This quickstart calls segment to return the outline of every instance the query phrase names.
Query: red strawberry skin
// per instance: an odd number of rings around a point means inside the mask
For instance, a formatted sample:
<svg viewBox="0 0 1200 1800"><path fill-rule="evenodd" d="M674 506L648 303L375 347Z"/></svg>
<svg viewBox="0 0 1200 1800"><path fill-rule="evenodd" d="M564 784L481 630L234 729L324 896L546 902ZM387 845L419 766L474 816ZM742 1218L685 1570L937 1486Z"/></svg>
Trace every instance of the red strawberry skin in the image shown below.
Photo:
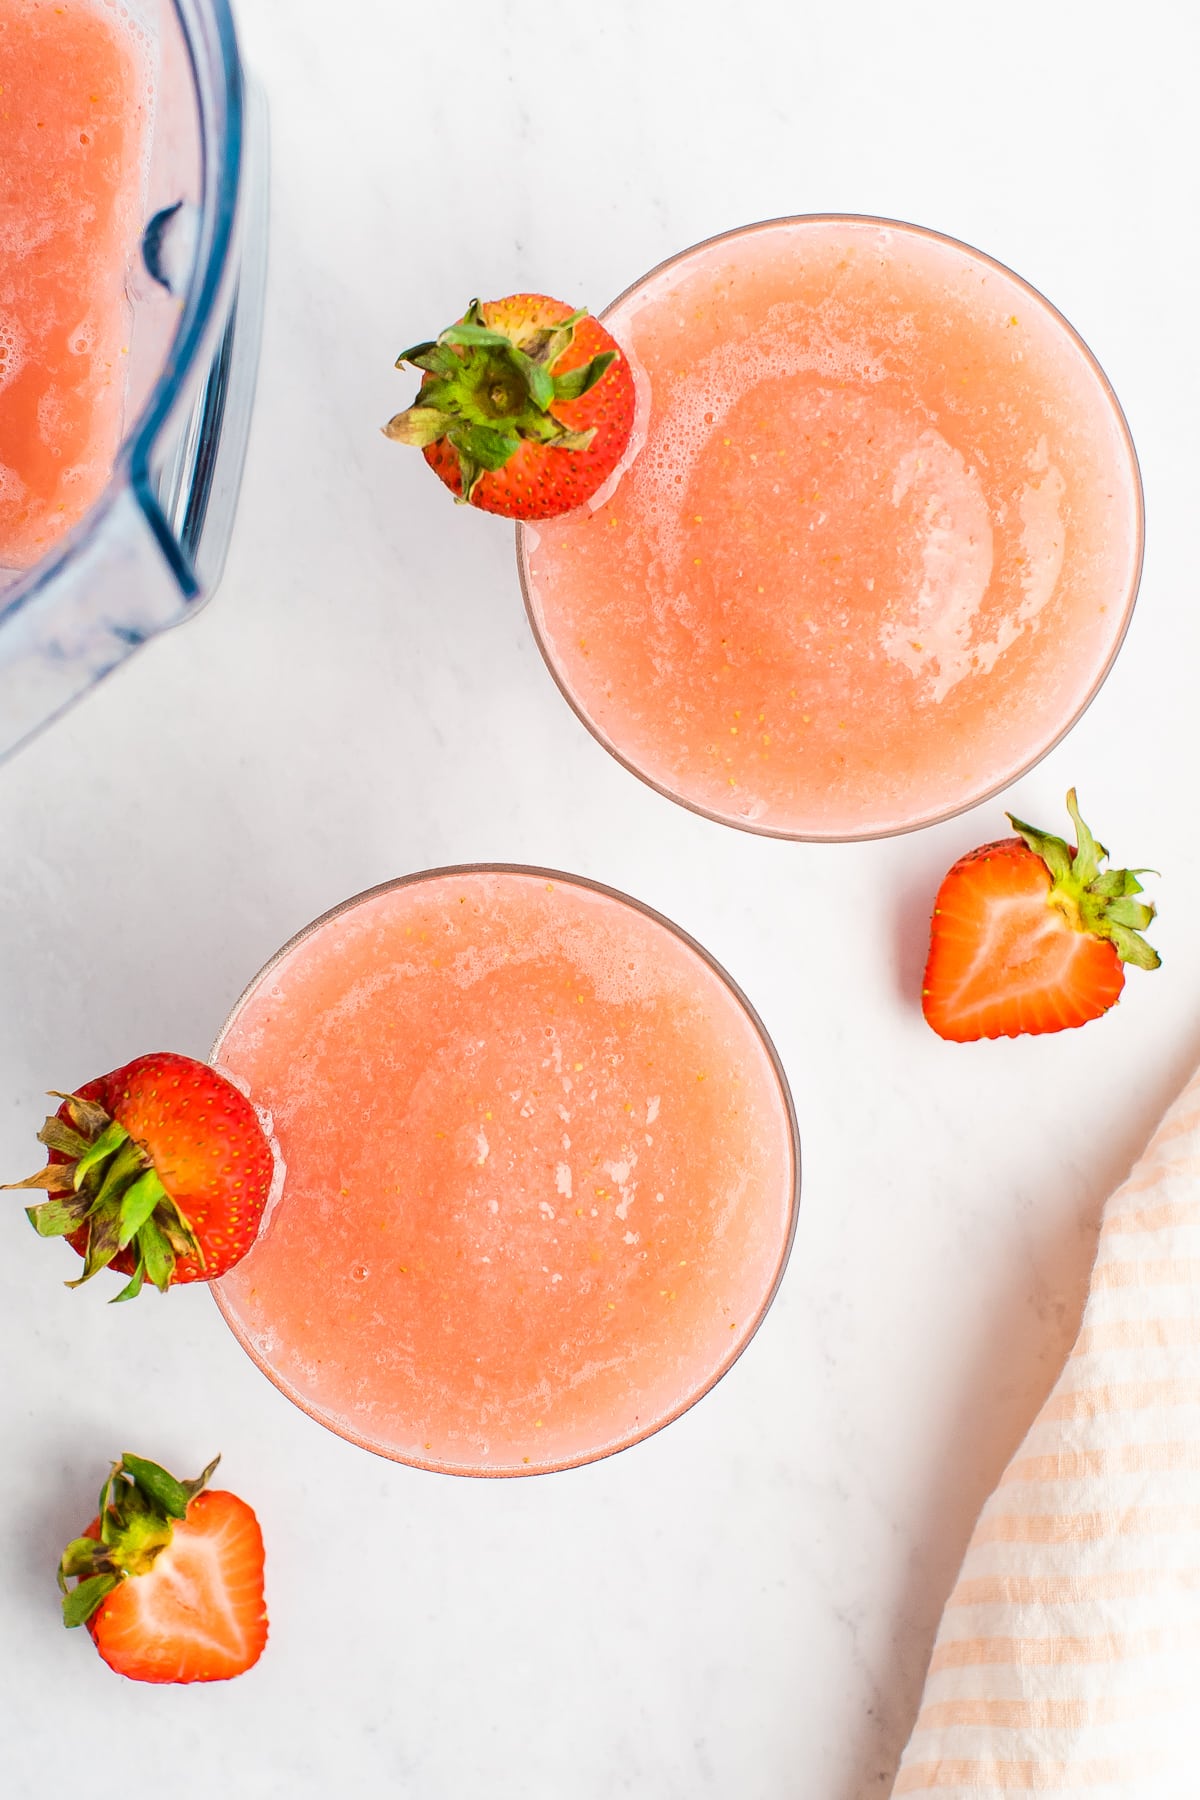
<svg viewBox="0 0 1200 1800"><path fill-rule="evenodd" d="M105 1598L87 1623L100 1656L117 1674L149 1683L187 1683L231 1679L256 1664L268 1639L268 1622L264 1599L264 1546L257 1518L247 1503L228 1491L204 1491L191 1501L185 1518L174 1525L171 1540L146 1573L125 1580ZM100 1532L96 1518L83 1535L99 1540Z"/></svg>
<svg viewBox="0 0 1200 1800"><path fill-rule="evenodd" d="M1077 1027L1103 1014L1117 1002L1125 983L1124 966L1113 943L1076 928L1049 900L1053 881L1045 862L1018 837L981 846L958 861L943 880L934 907L930 951L923 984L923 1011L928 1022L941 1037L955 1041L1042 1034Z"/></svg>
<svg viewBox="0 0 1200 1800"><path fill-rule="evenodd" d="M537 520L558 516L581 506L600 488L619 462L629 440L635 410L635 386L630 364L606 329L590 314L578 322L571 342L554 363L554 375L565 375L608 350L619 353L597 385L577 400L555 401L549 411L572 431L597 433L587 450L554 449L526 439L502 468L485 472L475 486L470 502L479 509L516 520ZM573 309L562 302L539 294L519 294L481 305L482 316L488 325L518 339L570 317ZM457 452L444 437L423 448L425 460L457 498L462 493L462 475Z"/></svg>
<svg viewBox="0 0 1200 1800"><path fill-rule="evenodd" d="M176 1259L171 1277L172 1285L219 1278L248 1252L258 1232L274 1174L274 1156L250 1100L208 1065L174 1052L148 1054L77 1089L78 1097L99 1103L149 1154L163 1184L191 1226L202 1249L203 1259L185 1252ZM109 1266L127 1275L133 1268L137 1249L132 1246L116 1254ZM81 1256L86 1248L86 1234L78 1231L68 1239ZM69 1104L65 1101L57 1116L69 1122ZM50 1161L66 1160L58 1153L51 1152Z"/></svg>

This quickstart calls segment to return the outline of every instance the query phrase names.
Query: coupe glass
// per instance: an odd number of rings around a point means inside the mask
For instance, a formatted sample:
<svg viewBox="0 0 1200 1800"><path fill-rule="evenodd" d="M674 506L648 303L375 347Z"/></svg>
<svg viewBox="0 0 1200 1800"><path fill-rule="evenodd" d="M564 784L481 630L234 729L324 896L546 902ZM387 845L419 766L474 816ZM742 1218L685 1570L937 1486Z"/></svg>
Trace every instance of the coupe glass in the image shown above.
<svg viewBox="0 0 1200 1800"><path fill-rule="evenodd" d="M523 1476L580 1466L641 1441L685 1412L729 1370L756 1332L781 1284L795 1232L800 1178L799 1134L785 1074L760 1018L730 976L683 930L638 901L579 876L506 865L481 865L413 874L347 901L294 937L250 984L221 1030L211 1055L271 1116L285 1174L255 1247L212 1290L241 1346L283 1394L319 1423L378 1455L450 1475ZM595 1163L624 1093L621 1162ZM681 1110L681 1092L712 1076L700 1106L712 1138ZM734 1068L691 1074L700 1043ZM568 1018L555 1011L565 963L591 972L571 975ZM437 1206L429 1208L427 1153L441 1170ZM418 968L413 947L433 935L432 963ZM670 1206L653 1187L670 1167ZM741 1160L750 1134L761 1164ZM459 1161L461 1130L476 1133Z"/></svg>
<svg viewBox="0 0 1200 1800"><path fill-rule="evenodd" d="M936 232L886 219L814 214L754 224L690 248L652 270L601 314L638 375L638 412L625 464L584 508L517 529L518 570L534 635L563 696L606 750L657 791L708 818L755 833L820 841L874 838L929 825L982 802L1026 773L1080 718L1114 663L1133 609L1143 554L1142 496L1136 454L1117 399L1090 349L1042 294L993 258Z"/></svg>

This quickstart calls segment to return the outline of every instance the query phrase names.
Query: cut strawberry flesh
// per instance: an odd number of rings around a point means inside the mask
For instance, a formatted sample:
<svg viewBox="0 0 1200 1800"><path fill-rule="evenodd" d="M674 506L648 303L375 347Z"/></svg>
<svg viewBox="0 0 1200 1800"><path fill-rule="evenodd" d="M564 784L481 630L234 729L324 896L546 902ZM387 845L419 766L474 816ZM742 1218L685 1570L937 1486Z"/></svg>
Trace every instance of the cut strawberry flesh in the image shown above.
<svg viewBox="0 0 1200 1800"><path fill-rule="evenodd" d="M189 1506L187 1519L176 1525L171 1541L147 1574L125 1580L103 1603L89 1624L100 1655L117 1672L145 1682L190 1682L227 1679L240 1674L258 1660L267 1639L267 1623L263 1597L263 1549L261 1533L253 1511L233 1494L217 1491L200 1494Z"/></svg>
<svg viewBox="0 0 1200 1800"><path fill-rule="evenodd" d="M1112 944L1075 929L1048 899L1052 883L1045 865L1015 841L991 846L956 866L943 885L935 909L933 942L925 980L924 1009L928 1021L941 1036L956 1040L1044 1033L1075 1027L1099 1016L1115 1003L1124 986L1124 969Z"/></svg>

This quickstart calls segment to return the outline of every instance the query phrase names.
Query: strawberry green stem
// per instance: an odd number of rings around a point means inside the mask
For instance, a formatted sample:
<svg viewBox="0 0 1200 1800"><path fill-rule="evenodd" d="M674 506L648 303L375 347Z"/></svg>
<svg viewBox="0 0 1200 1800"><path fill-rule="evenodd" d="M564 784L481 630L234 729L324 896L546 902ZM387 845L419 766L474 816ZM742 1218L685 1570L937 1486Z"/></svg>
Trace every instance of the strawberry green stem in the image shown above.
<svg viewBox="0 0 1200 1800"><path fill-rule="evenodd" d="M483 473L504 467L524 441L566 450L587 450L596 430L572 431L551 411L555 403L579 399L601 379L618 354L610 350L559 376L555 365L572 343L576 325L587 314L579 310L555 325L531 331L519 341L486 325L478 299L472 301L463 320L440 334L437 340L413 346L397 359L397 368L410 363L426 376L414 405L394 417L384 429L390 438L422 449L445 438L457 453L462 483L460 502L468 502Z"/></svg>
<svg viewBox="0 0 1200 1800"><path fill-rule="evenodd" d="M1146 869L1102 869L1109 852L1095 838L1079 812L1076 793L1072 787L1065 802L1077 835L1074 849L1065 840L1024 823L1010 813L1008 819L1028 847L1045 863L1052 880L1047 902L1062 915L1073 929L1111 942L1122 961L1151 971L1162 964L1157 951L1140 935L1156 916L1155 904L1135 899L1144 891L1138 875L1156 872Z"/></svg>
<svg viewBox="0 0 1200 1800"><path fill-rule="evenodd" d="M171 1541L174 1522L185 1518L192 1499L205 1488L220 1460L217 1456L195 1480L182 1483L158 1465L127 1453L111 1469L101 1491L98 1513L99 1538L84 1534L67 1545L59 1564L58 1583L63 1596L63 1624L74 1628L90 1619L109 1593L127 1579L145 1574Z"/></svg>
<svg viewBox="0 0 1200 1800"><path fill-rule="evenodd" d="M100 1106L73 1095L55 1095L64 1100L69 1119L53 1114L45 1120L38 1138L52 1153L50 1164L22 1182L3 1185L16 1189L42 1189L50 1198L27 1208L27 1217L42 1237L83 1235L84 1272L67 1287L79 1287L131 1245L136 1253L133 1275L115 1300L134 1298L147 1278L164 1293L170 1284L178 1256L189 1255L203 1262L203 1252L189 1221L166 1190L146 1149Z"/></svg>

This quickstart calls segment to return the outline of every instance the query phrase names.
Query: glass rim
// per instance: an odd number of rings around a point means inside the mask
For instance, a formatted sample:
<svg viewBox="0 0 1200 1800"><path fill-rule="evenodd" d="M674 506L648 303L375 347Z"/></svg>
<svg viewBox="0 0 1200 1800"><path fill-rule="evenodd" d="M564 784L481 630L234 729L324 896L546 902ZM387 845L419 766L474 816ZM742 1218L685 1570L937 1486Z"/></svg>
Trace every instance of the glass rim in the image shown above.
<svg viewBox="0 0 1200 1800"><path fill-rule="evenodd" d="M472 862L424 869L379 883L335 905L303 927L275 952L244 988L221 1024L209 1054L209 1062L220 1071L221 1047L245 1004L288 955L334 920L364 904L401 889L437 880L481 874L510 875L584 889L639 913L679 941L707 967L744 1014L766 1058L782 1108L789 1149L790 1174L786 1224L770 1280L746 1327L739 1331L734 1346L711 1374L679 1403L647 1427L592 1451L528 1467L451 1467L440 1461L402 1454L352 1430L336 1425L274 1370L249 1339L222 1292L219 1280L208 1285L216 1305L239 1346L279 1392L314 1422L357 1447L396 1463L452 1478L488 1480L525 1479L589 1466L647 1441L689 1411L724 1379L757 1335L780 1290L795 1242L802 1188L801 1142L793 1095L781 1057L759 1013L737 981L699 941L663 913L619 889L586 876L537 865L494 862Z"/></svg>
<svg viewBox="0 0 1200 1800"><path fill-rule="evenodd" d="M834 844L871 842L904 836L950 821L988 803L1024 778L1060 745L1088 711L1112 671L1129 630L1140 589L1145 553L1145 502L1140 463L1125 413L1103 366L1077 329L1039 289L997 258L952 235L903 220L879 215L836 212L787 214L752 222L708 236L665 258L626 287L595 316L603 324L620 307L675 266L712 247L783 227L810 225L860 225L892 230L941 243L986 265L1016 284L1060 327L1082 355L1106 398L1128 459L1135 534L1128 589L1123 598L1117 630L1105 661L1081 702L1054 735L1000 779L969 798L901 824L856 831L789 830L723 814L679 794L642 770L613 744L575 698L550 653L536 616L529 576L528 526L518 521L514 530L517 570L525 613L537 648L559 692L594 740L624 769L661 797L708 821L755 836L790 842Z"/></svg>

